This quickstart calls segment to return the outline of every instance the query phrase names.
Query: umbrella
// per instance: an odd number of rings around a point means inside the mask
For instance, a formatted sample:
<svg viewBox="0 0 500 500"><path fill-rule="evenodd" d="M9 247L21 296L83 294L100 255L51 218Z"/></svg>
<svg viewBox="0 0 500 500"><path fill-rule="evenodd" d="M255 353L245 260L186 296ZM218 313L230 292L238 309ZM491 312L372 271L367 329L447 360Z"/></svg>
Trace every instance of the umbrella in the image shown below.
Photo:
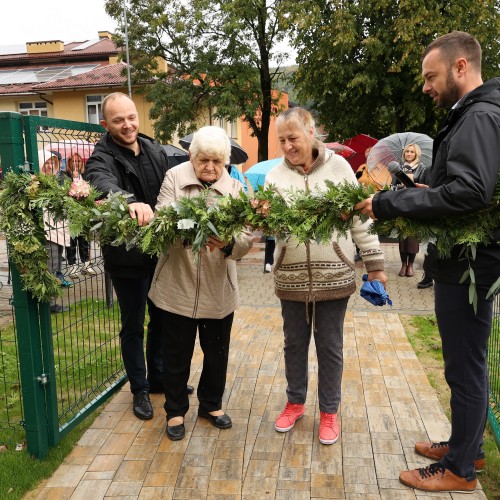
<svg viewBox="0 0 500 500"><path fill-rule="evenodd" d="M331 142L325 144L326 148L333 151L347 160L353 169L353 171L356 171L351 162L351 159L356 158L357 154L354 150L349 147L337 142Z"/></svg>
<svg viewBox="0 0 500 500"><path fill-rule="evenodd" d="M344 145L349 147L354 150L357 154L347 159L351 166L355 172L362 164L366 162L366 158L365 154L367 149L373 147L378 141L378 140L368 135L364 134L359 134L345 141Z"/></svg>
<svg viewBox="0 0 500 500"><path fill-rule="evenodd" d="M356 154L354 150L347 146L337 142L331 142L325 144L326 148L331 150L338 154L346 159L347 159Z"/></svg>
<svg viewBox="0 0 500 500"><path fill-rule="evenodd" d="M382 283L378 280L368 281L368 275L364 274L362 277L363 282L364 282L360 290L360 295L365 299L374 305L378 306L382 306L386 304L386 303L392 306L392 301L389 297Z"/></svg>
<svg viewBox="0 0 500 500"><path fill-rule="evenodd" d="M82 139L68 139L50 143L42 148L46 151L57 153L65 160L76 154L80 155L84 161L88 160L94 150L94 144Z"/></svg>
<svg viewBox="0 0 500 500"><path fill-rule="evenodd" d="M426 167L430 167L432 160L432 149L433 141L428 135L411 132L393 134L380 140L371 149L367 159L367 173L378 186L381 187L392 184L392 174L388 171L387 166L389 162L394 161L402 163L402 157L404 148L410 144L417 144L420 148L422 152L420 160Z"/></svg>
<svg viewBox="0 0 500 500"><path fill-rule="evenodd" d="M248 155L242 148L238 143L231 138L229 138L231 144L231 148L230 163L233 164L239 164L244 163L248 159ZM187 150L189 150L190 145L192 141L193 134L190 134L178 140L180 145Z"/></svg>
<svg viewBox="0 0 500 500"><path fill-rule="evenodd" d="M244 172L245 175L254 190L257 190L259 186L263 186L264 184L266 174L275 166L282 162L282 158L276 158L268 160L257 163Z"/></svg>
<svg viewBox="0 0 500 500"><path fill-rule="evenodd" d="M422 152L420 160L428 169L431 165L432 161L432 153L433 141L428 135L411 132L405 132L393 134L380 140L371 150L367 159L368 171L371 172L378 164L387 165L390 161L395 161L401 164L403 163L403 151L408 145L413 144L418 145Z"/></svg>
<svg viewBox="0 0 500 500"><path fill-rule="evenodd" d="M169 168L185 162L189 160L189 154L185 151L170 144L162 145L162 147L165 151L167 155Z"/></svg>

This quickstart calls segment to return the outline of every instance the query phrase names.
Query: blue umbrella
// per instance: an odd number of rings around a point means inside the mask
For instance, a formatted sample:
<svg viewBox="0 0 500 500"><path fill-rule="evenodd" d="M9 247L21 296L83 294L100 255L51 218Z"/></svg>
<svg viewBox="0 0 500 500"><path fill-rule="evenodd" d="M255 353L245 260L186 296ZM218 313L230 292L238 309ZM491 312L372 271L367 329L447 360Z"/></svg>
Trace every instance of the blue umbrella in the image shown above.
<svg viewBox="0 0 500 500"><path fill-rule="evenodd" d="M260 185L264 186L265 177L268 172L275 166L282 162L283 158L276 158L268 160L257 163L244 172L244 174L252 186L254 190L257 190Z"/></svg>

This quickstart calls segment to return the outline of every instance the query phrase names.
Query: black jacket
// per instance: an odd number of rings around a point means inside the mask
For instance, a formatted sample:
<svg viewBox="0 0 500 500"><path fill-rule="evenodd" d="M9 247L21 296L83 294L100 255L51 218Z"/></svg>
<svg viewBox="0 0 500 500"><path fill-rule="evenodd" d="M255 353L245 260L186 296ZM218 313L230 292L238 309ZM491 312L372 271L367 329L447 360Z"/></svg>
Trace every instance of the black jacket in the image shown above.
<svg viewBox="0 0 500 500"><path fill-rule="evenodd" d="M373 210L376 217L382 219L390 219L400 216L418 219L432 218L477 211L485 207L491 202L500 167L500 78L493 78L464 96L455 108L450 111L442 129L434 140L432 168L425 173L430 189L406 189L394 192L378 192L373 199ZM479 245L476 258L472 263L477 284L490 286L500 275L500 246L494 243L487 246ZM461 248L456 247L448 259L437 259L428 271L435 280L450 283L458 283L468 266L467 261L459 256Z"/></svg>
<svg viewBox="0 0 500 500"><path fill-rule="evenodd" d="M168 167L168 160L165 152L160 144L143 134L139 134L139 139L141 150L148 158L149 170L138 169L134 166L133 155L131 151L117 145L107 131L96 145L93 153L86 164L86 175L88 182L106 196L112 192L120 192L133 195L127 199L128 203L138 202L147 203L154 210L161 185ZM141 279L149 275L154 269L157 259L143 254L137 249L126 250L125 245L117 247L104 246L102 250L104 259L105 269L113 276L124 278L137 278Z"/></svg>

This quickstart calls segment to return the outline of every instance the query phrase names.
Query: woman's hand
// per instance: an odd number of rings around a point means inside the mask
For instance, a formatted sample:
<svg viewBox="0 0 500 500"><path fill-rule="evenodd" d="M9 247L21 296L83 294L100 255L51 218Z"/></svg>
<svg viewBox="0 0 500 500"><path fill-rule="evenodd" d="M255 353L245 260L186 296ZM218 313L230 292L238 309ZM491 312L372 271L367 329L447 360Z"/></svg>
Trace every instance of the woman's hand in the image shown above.
<svg viewBox="0 0 500 500"><path fill-rule="evenodd" d="M212 253L215 249L216 248L221 249L229 245L229 244L230 243L221 241L218 237L214 236L209 236L206 245L210 250Z"/></svg>
<svg viewBox="0 0 500 500"><path fill-rule="evenodd" d="M384 288L386 288L388 280L386 273L383 271L371 271L373 272L368 272L368 281L378 280L379 281L383 284Z"/></svg>

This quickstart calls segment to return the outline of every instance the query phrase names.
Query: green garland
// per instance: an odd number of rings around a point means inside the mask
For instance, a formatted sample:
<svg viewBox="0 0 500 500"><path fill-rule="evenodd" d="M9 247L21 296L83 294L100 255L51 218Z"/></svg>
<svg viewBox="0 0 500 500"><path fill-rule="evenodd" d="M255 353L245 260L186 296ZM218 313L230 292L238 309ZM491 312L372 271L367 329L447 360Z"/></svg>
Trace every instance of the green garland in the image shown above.
<svg viewBox="0 0 500 500"><path fill-rule="evenodd" d="M209 190L205 190L198 197L180 199L174 204L159 210L149 225L141 227L130 217L126 197L118 192L98 202L99 192L85 184L87 189L76 189L69 179L62 184L56 177L8 173L5 178L0 196L0 232L5 233L9 246L10 257L20 272L25 288L40 301L47 301L61 292L59 282L47 269L48 254L46 250L42 210L49 210L56 220L67 220L71 236L84 235L88 237L95 236L101 244L119 245L124 244L129 248L136 247L146 254L158 255L179 239L191 244L195 257L205 245L209 236L215 234L224 242L236 237L248 226L282 239L293 236L300 242L314 240L321 242L329 240L334 230L345 236L352 225L354 205L372 194L372 188L346 182L338 185L327 181L327 191L308 193L302 191L288 192L286 201L272 188L258 190L251 196L242 192L238 197L224 196L208 204ZM454 245L462 245L473 255L476 244L490 242L493 230L500 225L499 207L500 195L499 183L492 205L480 213L482 217L472 214L433 220L431 223L399 218L389 221L374 221L373 230L380 234L395 237L413 236L422 241L436 240L441 255L447 256Z"/></svg>

